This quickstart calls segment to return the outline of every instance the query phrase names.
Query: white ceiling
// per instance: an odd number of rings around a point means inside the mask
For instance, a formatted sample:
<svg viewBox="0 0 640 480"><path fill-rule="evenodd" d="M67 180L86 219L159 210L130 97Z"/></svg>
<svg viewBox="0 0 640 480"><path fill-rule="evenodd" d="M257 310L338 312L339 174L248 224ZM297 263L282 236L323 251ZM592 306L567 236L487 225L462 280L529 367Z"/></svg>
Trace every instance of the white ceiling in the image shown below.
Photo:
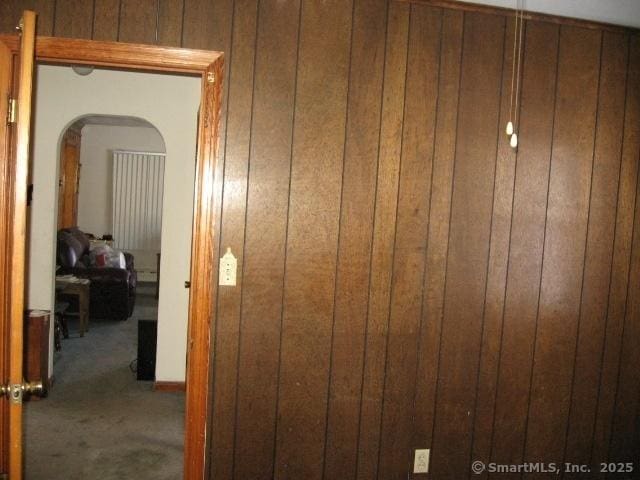
<svg viewBox="0 0 640 480"><path fill-rule="evenodd" d="M596 21L640 28L640 0L524 0L524 10ZM517 0L463 0L469 3L490 5L515 9Z"/></svg>

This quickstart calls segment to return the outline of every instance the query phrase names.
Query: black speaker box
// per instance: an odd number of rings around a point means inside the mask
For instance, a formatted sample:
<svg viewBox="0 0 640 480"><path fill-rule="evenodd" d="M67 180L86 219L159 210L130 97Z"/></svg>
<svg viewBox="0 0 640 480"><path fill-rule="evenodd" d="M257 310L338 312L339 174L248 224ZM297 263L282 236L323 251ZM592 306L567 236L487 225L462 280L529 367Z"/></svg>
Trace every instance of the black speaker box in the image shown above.
<svg viewBox="0 0 640 480"><path fill-rule="evenodd" d="M155 381L155 377L157 338L157 320L138 320L138 342L137 365L137 380Z"/></svg>

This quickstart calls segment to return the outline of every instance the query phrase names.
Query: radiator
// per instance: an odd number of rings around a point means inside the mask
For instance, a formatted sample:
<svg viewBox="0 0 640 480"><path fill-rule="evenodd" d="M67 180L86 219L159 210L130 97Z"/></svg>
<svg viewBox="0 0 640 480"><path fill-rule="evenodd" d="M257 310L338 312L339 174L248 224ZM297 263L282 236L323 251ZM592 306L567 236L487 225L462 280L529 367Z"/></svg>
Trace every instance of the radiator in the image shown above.
<svg viewBox="0 0 640 480"><path fill-rule="evenodd" d="M142 152L113 150L113 188L112 213L114 245L118 248L124 250L135 250L160 251L165 154Z"/></svg>

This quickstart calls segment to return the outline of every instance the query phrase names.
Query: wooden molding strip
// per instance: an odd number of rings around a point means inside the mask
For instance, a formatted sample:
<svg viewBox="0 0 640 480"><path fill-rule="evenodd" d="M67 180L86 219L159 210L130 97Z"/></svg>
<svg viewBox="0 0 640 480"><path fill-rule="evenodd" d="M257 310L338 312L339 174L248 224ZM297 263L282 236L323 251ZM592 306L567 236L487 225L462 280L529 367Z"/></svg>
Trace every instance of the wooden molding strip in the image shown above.
<svg viewBox="0 0 640 480"><path fill-rule="evenodd" d="M202 75L203 71L223 55L219 52L137 44L129 44L105 41L89 41L77 39L37 36L35 47L37 60L41 62L84 64L99 66L153 70ZM12 51L17 52L19 37L15 35L0 35L0 41L4 42Z"/></svg>
<svg viewBox="0 0 640 480"><path fill-rule="evenodd" d="M153 383L153 391L162 392L182 392L186 391L186 386L185 382L158 381Z"/></svg>
<svg viewBox="0 0 640 480"><path fill-rule="evenodd" d="M640 29L631 27L583 19L568 17L529 11L524 11L523 18L527 20L539 21L557 24L574 26L584 28L602 30L620 33L639 33ZM515 9L471 3L462 1L452 0L393 0L402 3L409 3L422 4L436 7L474 12L512 17L515 16Z"/></svg>

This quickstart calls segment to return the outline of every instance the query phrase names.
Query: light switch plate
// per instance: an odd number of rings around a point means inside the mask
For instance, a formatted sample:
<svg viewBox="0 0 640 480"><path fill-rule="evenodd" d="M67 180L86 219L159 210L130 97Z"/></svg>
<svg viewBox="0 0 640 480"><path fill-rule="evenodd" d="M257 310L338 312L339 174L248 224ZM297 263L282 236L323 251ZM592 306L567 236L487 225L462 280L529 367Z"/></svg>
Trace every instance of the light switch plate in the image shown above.
<svg viewBox="0 0 640 480"><path fill-rule="evenodd" d="M237 260L231 251L231 247L227 247L226 253L222 256L220 260L219 271L219 285L224 286L236 286L237 264Z"/></svg>
<svg viewBox="0 0 640 480"><path fill-rule="evenodd" d="M414 468L413 473L428 473L429 469L430 449L416 449L415 452L414 464Z"/></svg>

